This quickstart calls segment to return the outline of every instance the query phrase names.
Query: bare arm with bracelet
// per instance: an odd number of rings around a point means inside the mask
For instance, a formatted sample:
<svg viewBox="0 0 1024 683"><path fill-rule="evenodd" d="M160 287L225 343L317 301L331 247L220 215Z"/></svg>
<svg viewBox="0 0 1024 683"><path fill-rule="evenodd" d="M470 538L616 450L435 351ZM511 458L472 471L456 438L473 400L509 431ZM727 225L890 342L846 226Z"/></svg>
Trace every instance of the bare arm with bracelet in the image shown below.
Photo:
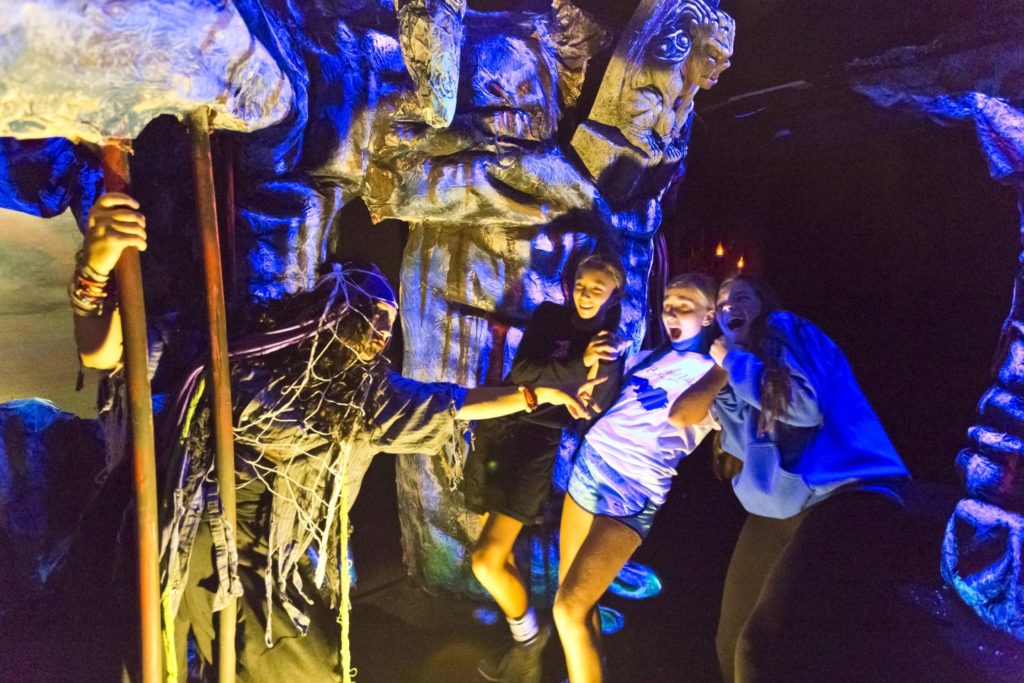
<svg viewBox="0 0 1024 683"><path fill-rule="evenodd" d="M75 273L68 289L74 315L74 334L80 357L84 366L100 369L112 369L120 364L123 350L120 317L111 275L123 250L131 246L143 252L146 248L146 224L137 201L125 194L109 193L101 196L93 206L90 212L82 249L77 256Z"/></svg>

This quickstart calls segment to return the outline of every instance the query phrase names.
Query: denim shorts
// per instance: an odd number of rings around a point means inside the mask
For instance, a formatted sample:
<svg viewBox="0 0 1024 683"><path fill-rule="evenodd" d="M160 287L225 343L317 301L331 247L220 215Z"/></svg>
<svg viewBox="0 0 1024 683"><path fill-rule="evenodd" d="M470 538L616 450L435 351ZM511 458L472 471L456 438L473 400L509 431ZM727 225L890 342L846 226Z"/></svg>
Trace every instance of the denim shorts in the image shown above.
<svg viewBox="0 0 1024 683"><path fill-rule="evenodd" d="M647 499L639 506L634 502L627 502L619 492L628 483L625 479L618 482L608 481L606 477L597 477L587 464L589 458L601 458L584 440L574 461L568 484L567 491L577 505L592 514L611 518L631 528L643 539L647 537L655 515L661 506Z"/></svg>

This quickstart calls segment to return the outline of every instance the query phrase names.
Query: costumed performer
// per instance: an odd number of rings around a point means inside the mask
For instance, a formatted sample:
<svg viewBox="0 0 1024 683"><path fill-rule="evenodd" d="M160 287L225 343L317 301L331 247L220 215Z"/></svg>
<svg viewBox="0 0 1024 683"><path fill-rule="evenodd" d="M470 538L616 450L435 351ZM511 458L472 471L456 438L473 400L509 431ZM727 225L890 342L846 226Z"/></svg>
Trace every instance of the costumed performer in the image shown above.
<svg viewBox="0 0 1024 683"><path fill-rule="evenodd" d="M230 360L237 471L237 529L224 524L213 466L213 446L202 364L195 364L163 411L157 446L166 456L167 489L162 492L161 547L165 625L175 649L167 658L181 682L186 680L187 635L191 632L200 662L209 667L214 657L213 616L228 595L239 596L238 675L242 681L340 680L338 619L348 617L343 592L347 585L347 514L374 453L445 452L454 467L464 444L462 421L497 417L540 405L564 405L574 417L588 417L592 391L599 379L569 391L545 386L463 388L454 384L413 382L390 370L382 353L389 342L397 308L393 290L377 269L335 266L310 290L268 305L256 331L231 342ZM122 343L110 273L124 247L145 248L145 220L133 198L108 193L93 206L70 294L75 312L75 331L84 365L105 369L119 367ZM327 607L342 596L340 613Z"/></svg>

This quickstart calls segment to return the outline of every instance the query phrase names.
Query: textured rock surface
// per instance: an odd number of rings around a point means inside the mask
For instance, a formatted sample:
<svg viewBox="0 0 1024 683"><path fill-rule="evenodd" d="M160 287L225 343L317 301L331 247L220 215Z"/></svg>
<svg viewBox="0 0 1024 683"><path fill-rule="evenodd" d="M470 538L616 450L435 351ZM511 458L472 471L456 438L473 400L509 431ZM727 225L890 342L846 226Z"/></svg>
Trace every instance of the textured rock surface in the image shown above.
<svg viewBox="0 0 1024 683"><path fill-rule="evenodd" d="M942 576L985 621L1024 640L1024 575L1021 568L1024 528L1024 378L1024 271L1018 271L1010 313L1003 327L993 387L979 400L979 423L968 431L969 446L957 456L956 464L969 496L959 503L947 526L942 555ZM854 63L853 87L883 107L899 107L924 114L940 122L963 121L973 124L992 178L1018 188L1021 212L1020 233L1024 244L1024 112L1019 105L1024 99L1024 47L1019 38L1022 18L1016 15L993 31L987 26L967 48L956 48L957 40L939 39L930 45L896 50L878 58Z"/></svg>
<svg viewBox="0 0 1024 683"><path fill-rule="evenodd" d="M1024 531L1024 517L997 506L968 497L960 502L949 521L943 545L942 558L943 577L975 611L983 619L1024 641L1024 575L1022 571Z"/></svg>
<svg viewBox="0 0 1024 683"><path fill-rule="evenodd" d="M405 64L416 86L416 95L422 121L435 128L442 128L450 124L455 111L463 28L462 20L466 10L466 0L398 0L399 39Z"/></svg>
<svg viewBox="0 0 1024 683"><path fill-rule="evenodd" d="M699 89L713 87L722 71L729 67L735 36L735 23L728 15L699 0L687 2L664 2L645 0L639 6L617 45L588 118L577 130L572 140L572 146L600 188L614 202L662 192L686 152L684 129L689 123L694 97Z"/></svg>
<svg viewBox="0 0 1024 683"><path fill-rule="evenodd" d="M26 399L0 404L0 617L11 606L6 600L26 600L29 595L40 592L65 556L86 505L96 488L95 477L104 465L104 448L98 424L61 411L51 403L35 399Z"/></svg>
<svg viewBox="0 0 1024 683"><path fill-rule="evenodd" d="M134 139L148 122L161 114L183 115L205 104L215 110L217 128L244 131L258 129L284 118L292 105L292 91L288 81L264 47L252 35L232 3L207 0L125 0L117 2L98 0L20 0L6 4L0 19L0 136L27 138L64 137L98 144L109 138Z"/></svg>

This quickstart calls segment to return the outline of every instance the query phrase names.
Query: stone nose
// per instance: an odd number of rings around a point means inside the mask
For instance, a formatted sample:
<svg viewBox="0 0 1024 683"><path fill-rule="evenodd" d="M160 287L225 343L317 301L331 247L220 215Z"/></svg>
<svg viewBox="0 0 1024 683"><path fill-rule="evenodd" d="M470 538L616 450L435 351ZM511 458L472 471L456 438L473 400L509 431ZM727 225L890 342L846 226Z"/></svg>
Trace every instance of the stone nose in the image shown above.
<svg viewBox="0 0 1024 683"><path fill-rule="evenodd" d="M661 141L667 141L672 132L674 124L674 117L666 111L658 117L652 129Z"/></svg>

